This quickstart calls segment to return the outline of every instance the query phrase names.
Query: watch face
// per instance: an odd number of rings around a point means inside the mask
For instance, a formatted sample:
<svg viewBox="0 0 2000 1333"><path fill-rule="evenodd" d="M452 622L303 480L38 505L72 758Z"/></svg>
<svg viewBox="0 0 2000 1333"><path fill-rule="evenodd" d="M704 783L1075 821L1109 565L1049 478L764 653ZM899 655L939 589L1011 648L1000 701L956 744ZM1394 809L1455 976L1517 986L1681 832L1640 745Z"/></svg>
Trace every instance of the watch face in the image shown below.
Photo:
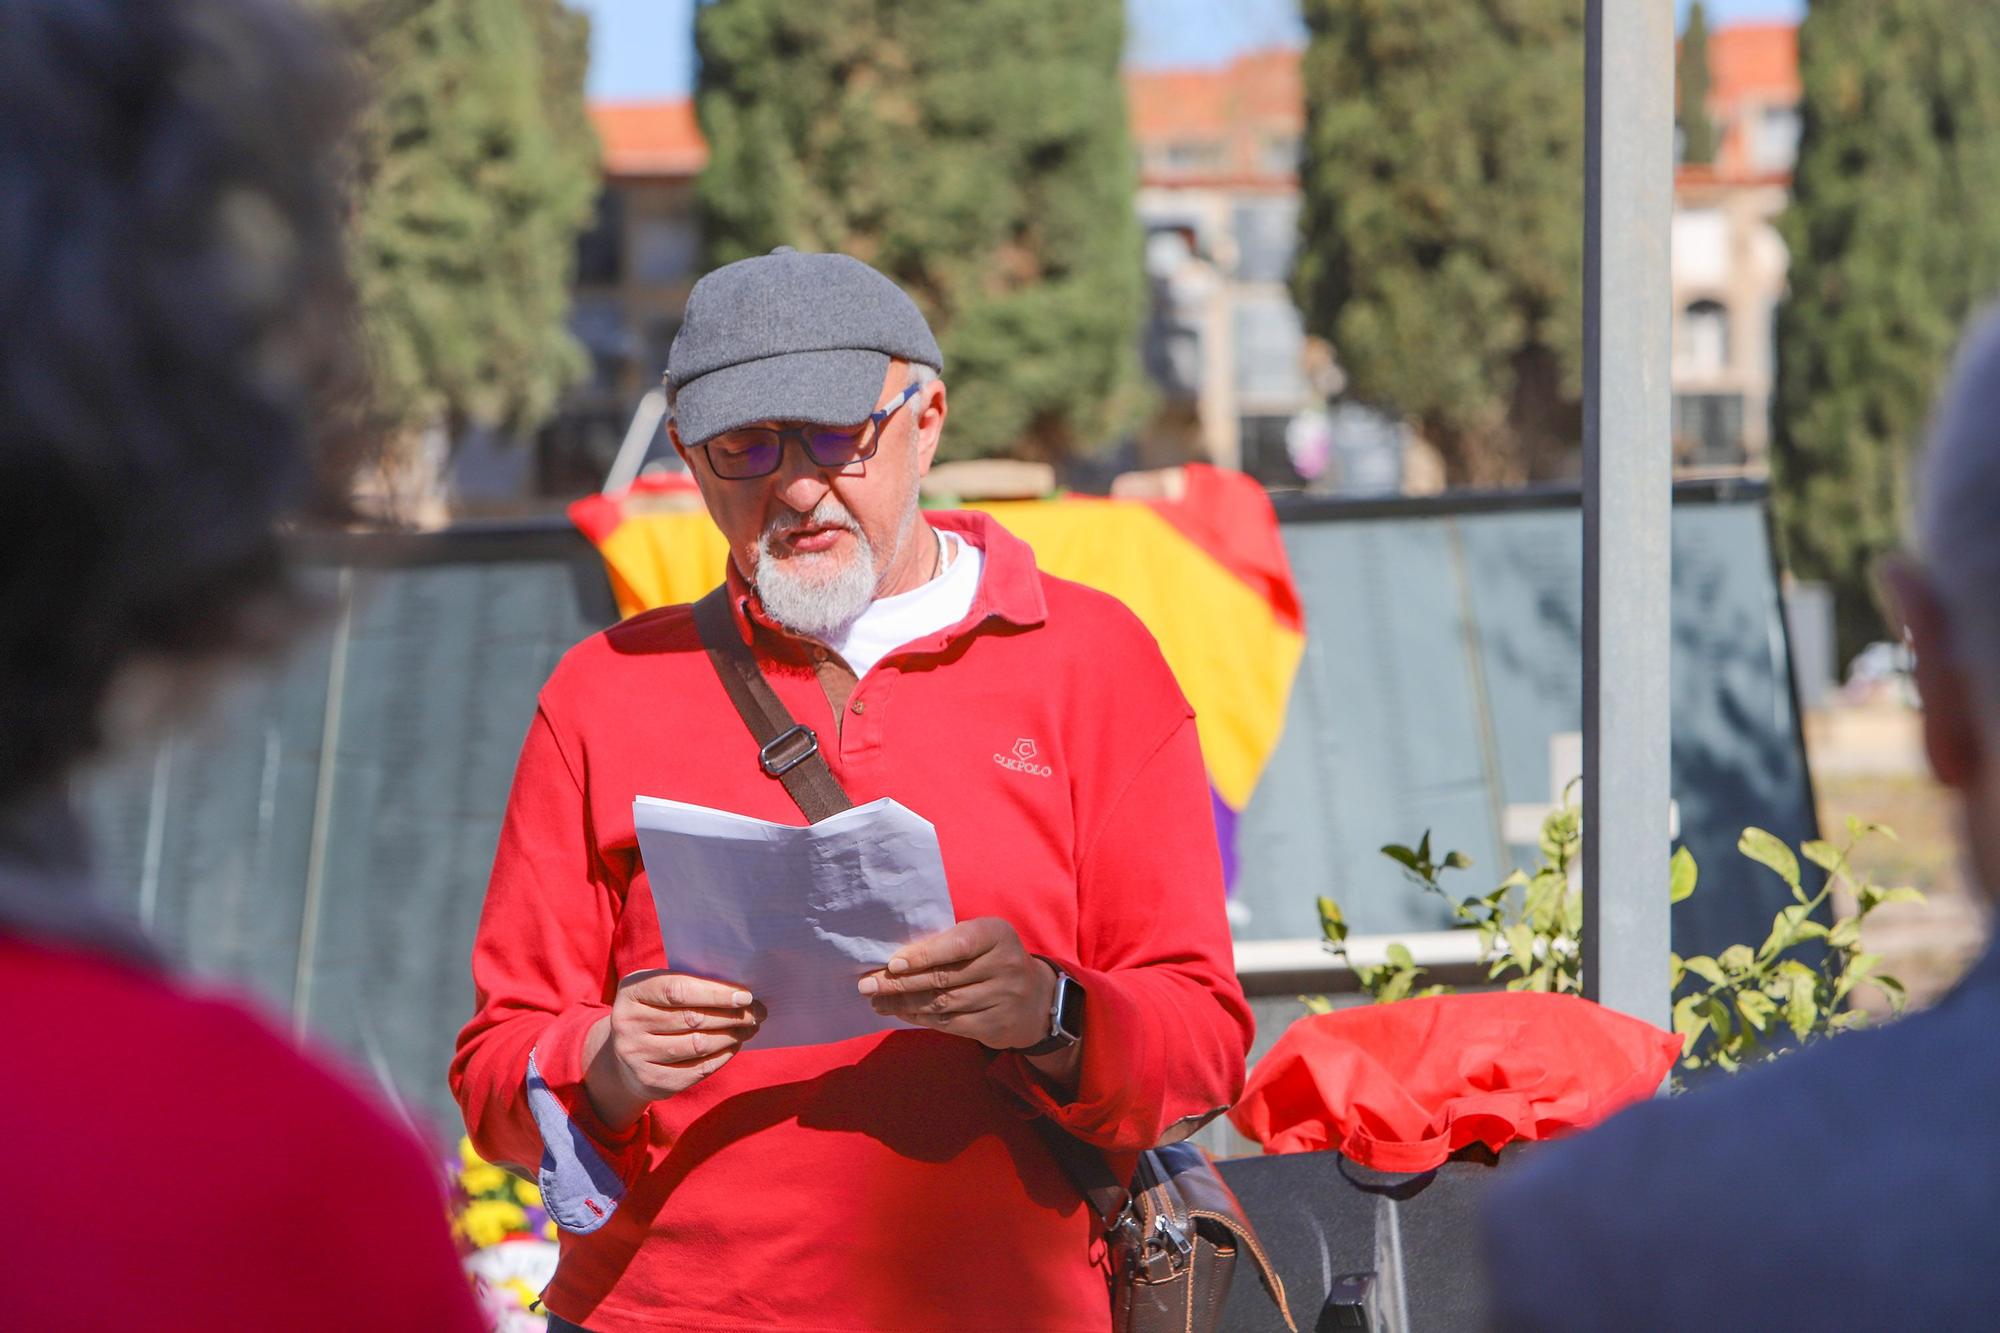
<svg viewBox="0 0 2000 1333"><path fill-rule="evenodd" d="M1065 1038L1072 1042L1080 1039L1082 1032L1084 991L1080 984L1065 973L1058 972L1058 989L1053 1036Z"/></svg>

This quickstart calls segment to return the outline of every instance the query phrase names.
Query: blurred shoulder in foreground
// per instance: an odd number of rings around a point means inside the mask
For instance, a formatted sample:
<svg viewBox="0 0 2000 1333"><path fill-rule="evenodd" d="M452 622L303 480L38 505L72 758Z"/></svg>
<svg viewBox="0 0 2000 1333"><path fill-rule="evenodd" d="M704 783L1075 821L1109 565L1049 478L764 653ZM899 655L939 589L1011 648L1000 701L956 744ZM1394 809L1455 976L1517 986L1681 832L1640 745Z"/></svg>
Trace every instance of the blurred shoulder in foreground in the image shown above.
<svg viewBox="0 0 2000 1333"><path fill-rule="evenodd" d="M224 668L280 648L309 612L280 554L279 525L319 507L320 483L354 454L355 350L346 266L342 139L353 103L340 48L321 23L287 0L0 0L0 601L0 1044L7 1056L0 1110L10 1186L0 1217L1 1325L25 1329L475 1329L481 1325L449 1239L436 1172L415 1140L370 1102L247 1011L174 981L136 930L92 905L84 835L66 799L76 769L95 753L177 718Z"/></svg>
<svg viewBox="0 0 2000 1333"><path fill-rule="evenodd" d="M1494 1191L1485 1220L1490 1281L1500 1329L1797 1328L1992 1328L2000 1301L2000 950L1991 950L1935 1009L1883 1028L1838 1038L1678 1099L1639 1106L1575 1141L1554 1147ZM1916 550L1882 569L1895 614L1914 652L1929 763L1957 806L1967 872L1990 894L2000 886L2000 596L2000 322L1990 318L1968 338L1934 425L1919 489Z"/></svg>

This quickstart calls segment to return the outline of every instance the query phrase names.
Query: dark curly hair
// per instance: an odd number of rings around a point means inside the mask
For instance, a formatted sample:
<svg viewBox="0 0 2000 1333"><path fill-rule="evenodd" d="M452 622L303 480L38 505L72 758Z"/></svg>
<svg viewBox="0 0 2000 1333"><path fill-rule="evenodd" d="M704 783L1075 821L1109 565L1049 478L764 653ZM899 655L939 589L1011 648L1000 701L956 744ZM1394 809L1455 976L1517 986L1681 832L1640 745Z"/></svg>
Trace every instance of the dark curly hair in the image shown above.
<svg viewBox="0 0 2000 1333"><path fill-rule="evenodd" d="M321 25L281 0L0 0L0 806L55 781L100 743L111 687L141 661L175 672L271 644L298 605L277 545L276 525L319 502L328 460L352 455L355 441L327 438L337 399L360 400L345 252L340 138L354 105L343 50Z"/></svg>

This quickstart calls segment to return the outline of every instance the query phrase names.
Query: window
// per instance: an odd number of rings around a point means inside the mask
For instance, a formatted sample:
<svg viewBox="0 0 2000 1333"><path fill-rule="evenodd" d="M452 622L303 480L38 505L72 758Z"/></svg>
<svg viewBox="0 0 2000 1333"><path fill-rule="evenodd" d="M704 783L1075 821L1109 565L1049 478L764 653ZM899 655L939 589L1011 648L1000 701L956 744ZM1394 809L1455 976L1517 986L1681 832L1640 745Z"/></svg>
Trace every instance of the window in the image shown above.
<svg viewBox="0 0 2000 1333"><path fill-rule="evenodd" d="M592 373L586 384L588 392L615 396L622 392L625 371L634 356L634 341L627 325L623 306L613 295L584 295L573 302L569 323L571 332L583 344L591 359Z"/></svg>
<svg viewBox="0 0 2000 1333"><path fill-rule="evenodd" d="M1224 146L1220 141L1211 139L1185 139L1169 141L1152 146L1147 151L1148 164L1154 169L1172 173L1218 171L1224 166L1225 156Z"/></svg>
<svg viewBox="0 0 2000 1333"><path fill-rule="evenodd" d="M687 215L643 218L632 229L632 272L638 281L649 285L668 286L691 280L695 275L699 246L698 236L693 219Z"/></svg>
<svg viewBox="0 0 2000 1333"><path fill-rule="evenodd" d="M1713 300L1700 300L1688 306L1681 320L1676 350L1680 371L1691 376L1712 377L1726 374L1731 362L1731 344L1729 312L1725 306Z"/></svg>
<svg viewBox="0 0 2000 1333"><path fill-rule="evenodd" d="M1800 111L1794 106L1765 107L1751 117L1749 153L1753 168L1760 171L1777 172L1790 172L1796 164L1802 127Z"/></svg>
<svg viewBox="0 0 2000 1333"><path fill-rule="evenodd" d="M1299 207L1297 196L1250 200L1238 203L1233 210L1231 228L1237 251L1236 277L1241 281L1283 283L1288 278L1296 245Z"/></svg>
<svg viewBox="0 0 2000 1333"><path fill-rule="evenodd" d="M1743 464L1748 459L1743 438L1745 410L1742 394L1675 394L1672 412L1672 431L1677 459L1683 463L1698 466L1731 466Z"/></svg>
<svg viewBox="0 0 2000 1333"><path fill-rule="evenodd" d="M591 226L578 236L576 283L581 286L608 286L617 284L622 276L624 197L616 188L607 188L599 194Z"/></svg>
<svg viewBox="0 0 2000 1333"><path fill-rule="evenodd" d="M1232 315L1235 344L1235 380L1239 394L1290 410L1309 395L1302 364L1304 347L1302 326L1296 307L1285 297L1265 297L1239 301Z"/></svg>
<svg viewBox="0 0 2000 1333"><path fill-rule="evenodd" d="M1283 174L1295 173L1298 169L1301 150L1301 137L1295 134L1265 135L1262 144L1260 164L1265 171Z"/></svg>

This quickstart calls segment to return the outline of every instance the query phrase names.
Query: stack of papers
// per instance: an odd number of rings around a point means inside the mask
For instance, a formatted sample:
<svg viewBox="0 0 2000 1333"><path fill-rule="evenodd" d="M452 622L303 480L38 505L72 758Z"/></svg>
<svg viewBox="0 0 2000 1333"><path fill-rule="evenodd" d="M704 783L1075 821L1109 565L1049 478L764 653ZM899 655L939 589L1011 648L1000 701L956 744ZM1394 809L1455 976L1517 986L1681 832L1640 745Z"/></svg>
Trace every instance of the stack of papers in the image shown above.
<svg viewBox="0 0 2000 1333"><path fill-rule="evenodd" d="M785 825L696 805L643 796L634 800L634 818L670 969L740 984L767 1008L767 1017L750 1048L759 1050L836 1041L905 1026L897 1019L879 1016L855 986L864 974L881 968L902 945L949 928L955 922L934 825L889 798L854 807L807 827Z"/></svg>

